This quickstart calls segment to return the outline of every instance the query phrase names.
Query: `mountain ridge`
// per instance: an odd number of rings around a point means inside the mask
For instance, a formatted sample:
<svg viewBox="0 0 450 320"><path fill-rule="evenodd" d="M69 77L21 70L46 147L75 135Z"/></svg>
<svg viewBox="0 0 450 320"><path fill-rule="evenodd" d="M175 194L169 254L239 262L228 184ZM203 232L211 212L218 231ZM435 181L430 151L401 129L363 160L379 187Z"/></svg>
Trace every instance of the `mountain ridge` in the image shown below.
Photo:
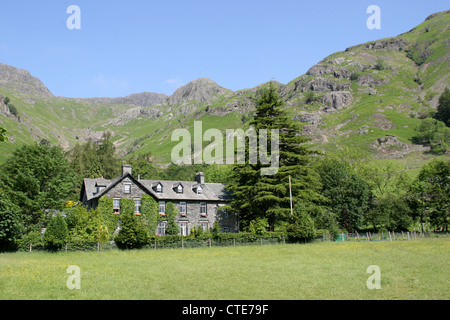
<svg viewBox="0 0 450 320"><path fill-rule="evenodd" d="M409 31L394 37L362 43L331 54L309 68L307 72L285 84L272 81L276 86L292 118L302 124L304 133L309 135L316 146L325 150L331 151L341 146L349 145L390 157L400 157L416 149L410 142L414 127L418 124L421 115L436 107L440 93L449 85L450 10L429 15L425 21ZM49 90L26 70L17 69L17 75L4 75L12 67L0 64L0 95L9 96L21 114L20 120L9 113L6 107L0 103L1 121L11 133L16 142L27 143L44 139L68 148L78 142L100 139L103 131L111 131L120 155L124 156L144 152L153 152L161 162L168 161L171 146L170 133L178 127L190 128L195 120L202 120L206 127L215 127L221 129L246 126L254 111L256 98L259 90L267 86L268 81L253 88L234 91L223 87L209 78L199 78L180 87L171 95L147 92L112 98L74 98L54 97ZM375 141L383 141L385 135L393 135L398 143L389 150L384 145L373 148ZM50 122L53 128L47 128ZM9 151L15 149L9 145Z"/></svg>

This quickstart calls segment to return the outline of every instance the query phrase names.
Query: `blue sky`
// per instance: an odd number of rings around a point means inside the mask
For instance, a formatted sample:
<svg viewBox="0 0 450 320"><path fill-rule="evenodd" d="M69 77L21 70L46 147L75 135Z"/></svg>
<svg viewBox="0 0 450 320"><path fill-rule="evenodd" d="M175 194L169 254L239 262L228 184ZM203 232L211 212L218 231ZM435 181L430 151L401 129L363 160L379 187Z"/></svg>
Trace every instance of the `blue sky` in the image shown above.
<svg viewBox="0 0 450 320"><path fill-rule="evenodd" d="M200 77L208 77L224 87L234 90L252 87L272 79L285 83L303 74L312 66L330 54L356 44L397 35L407 31L424 21L429 14L450 9L448 1L434 0L382 0L305 1L295 0L221 0L145 1L137 0L123 1L107 0L48 0L44 1L16 0L0 3L0 62L28 70L32 75L41 79L54 95L69 97L116 97L146 91L171 94L179 87ZM381 8L381 29L367 29L366 22L370 15L365 11L370 4ZM70 5L77 5L80 9L81 30L69 30L65 22L72 15L65 12Z"/></svg>

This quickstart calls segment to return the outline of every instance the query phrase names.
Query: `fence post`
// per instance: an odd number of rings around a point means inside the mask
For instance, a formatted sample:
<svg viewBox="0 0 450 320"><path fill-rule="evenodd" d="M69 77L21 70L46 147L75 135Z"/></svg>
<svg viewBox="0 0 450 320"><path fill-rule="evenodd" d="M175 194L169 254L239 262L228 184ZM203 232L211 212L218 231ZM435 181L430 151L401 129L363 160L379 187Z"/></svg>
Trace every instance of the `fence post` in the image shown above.
<svg viewBox="0 0 450 320"><path fill-rule="evenodd" d="M99 253L100 249L100 243L98 240L97 245L97 250Z"/></svg>
<svg viewBox="0 0 450 320"><path fill-rule="evenodd" d="M390 231L389 232L389 238L391 242L392 240L392 239Z"/></svg>
<svg viewBox="0 0 450 320"><path fill-rule="evenodd" d="M236 244L235 240L237 239L233 238L233 247L237 246L236 245Z"/></svg>
<svg viewBox="0 0 450 320"><path fill-rule="evenodd" d="M30 241L29 252L32 252L32 244Z"/></svg>
<svg viewBox="0 0 450 320"><path fill-rule="evenodd" d="M404 239L404 232L402 230L402 239Z"/></svg>
<svg viewBox="0 0 450 320"><path fill-rule="evenodd" d="M68 248L67 243L65 245L65 252L67 252Z"/></svg>
<svg viewBox="0 0 450 320"><path fill-rule="evenodd" d="M408 240L410 240L410 235L408 230L407 235Z"/></svg>
<svg viewBox="0 0 450 320"><path fill-rule="evenodd" d="M155 237L154 242L154 249L156 249L157 248L156 239Z"/></svg>
<svg viewBox="0 0 450 320"><path fill-rule="evenodd" d="M212 244L211 243L211 238L207 239L209 240L209 246L211 249Z"/></svg>
<svg viewBox="0 0 450 320"><path fill-rule="evenodd" d="M262 237L260 237L260 245L262 245Z"/></svg>
<svg viewBox="0 0 450 320"><path fill-rule="evenodd" d="M181 242L181 248L184 249L184 241L182 237Z"/></svg>

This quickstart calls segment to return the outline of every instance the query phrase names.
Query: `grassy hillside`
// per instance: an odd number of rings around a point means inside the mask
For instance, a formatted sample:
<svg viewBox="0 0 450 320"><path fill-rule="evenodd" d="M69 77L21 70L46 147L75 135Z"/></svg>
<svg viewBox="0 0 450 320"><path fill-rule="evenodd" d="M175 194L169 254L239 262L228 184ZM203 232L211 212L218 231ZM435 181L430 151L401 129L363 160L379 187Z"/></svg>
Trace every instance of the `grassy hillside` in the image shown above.
<svg viewBox="0 0 450 320"><path fill-rule="evenodd" d="M376 158L389 158L401 162L407 161L406 167L415 167L418 158L420 163L426 162L430 156L422 153L425 149L411 144L414 129L429 111L435 109L440 95L446 87L450 86L450 54L448 49L450 38L450 12L442 12L431 16L417 27L396 37L378 40L350 47L344 51L331 54L304 74L285 85L277 83L280 94L293 118L301 122L316 148L329 153L341 148L351 147ZM209 79L201 78L180 88L171 96L157 104L145 107L125 104L104 104L24 92L10 85L0 87L0 95L9 97L19 111L20 120L7 112L7 107L0 102L0 125L6 128L11 141L1 146L0 163L4 161L11 152L21 144L45 139L68 150L78 142L100 139L105 130L111 131L120 157L126 157L137 153L152 152L155 161L162 164L171 162L170 153L176 142L170 141L171 134L175 128L192 128L193 122L200 119L203 123L203 129L216 128L221 130L245 127L255 108L255 98L259 89L267 84L234 92L221 87ZM387 135L394 135L396 143L374 147L374 143Z"/></svg>

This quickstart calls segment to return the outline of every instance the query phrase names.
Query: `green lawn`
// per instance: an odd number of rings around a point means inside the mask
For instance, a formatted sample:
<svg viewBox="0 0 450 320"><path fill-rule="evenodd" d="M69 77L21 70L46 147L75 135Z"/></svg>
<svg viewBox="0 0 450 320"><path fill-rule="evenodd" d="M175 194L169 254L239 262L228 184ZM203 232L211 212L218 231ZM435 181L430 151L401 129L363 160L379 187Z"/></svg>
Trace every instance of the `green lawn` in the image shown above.
<svg viewBox="0 0 450 320"><path fill-rule="evenodd" d="M450 299L450 256L449 251L450 237L434 239L422 239L411 241L375 242L345 242L232 247L122 251L49 253L43 252L4 253L0 255L0 299L213 299ZM365 284L370 274L365 272L370 264L379 266L381 273L381 289L369 290ZM66 272L68 265L77 265L81 271L81 289L68 290L66 283L69 276Z"/></svg>

